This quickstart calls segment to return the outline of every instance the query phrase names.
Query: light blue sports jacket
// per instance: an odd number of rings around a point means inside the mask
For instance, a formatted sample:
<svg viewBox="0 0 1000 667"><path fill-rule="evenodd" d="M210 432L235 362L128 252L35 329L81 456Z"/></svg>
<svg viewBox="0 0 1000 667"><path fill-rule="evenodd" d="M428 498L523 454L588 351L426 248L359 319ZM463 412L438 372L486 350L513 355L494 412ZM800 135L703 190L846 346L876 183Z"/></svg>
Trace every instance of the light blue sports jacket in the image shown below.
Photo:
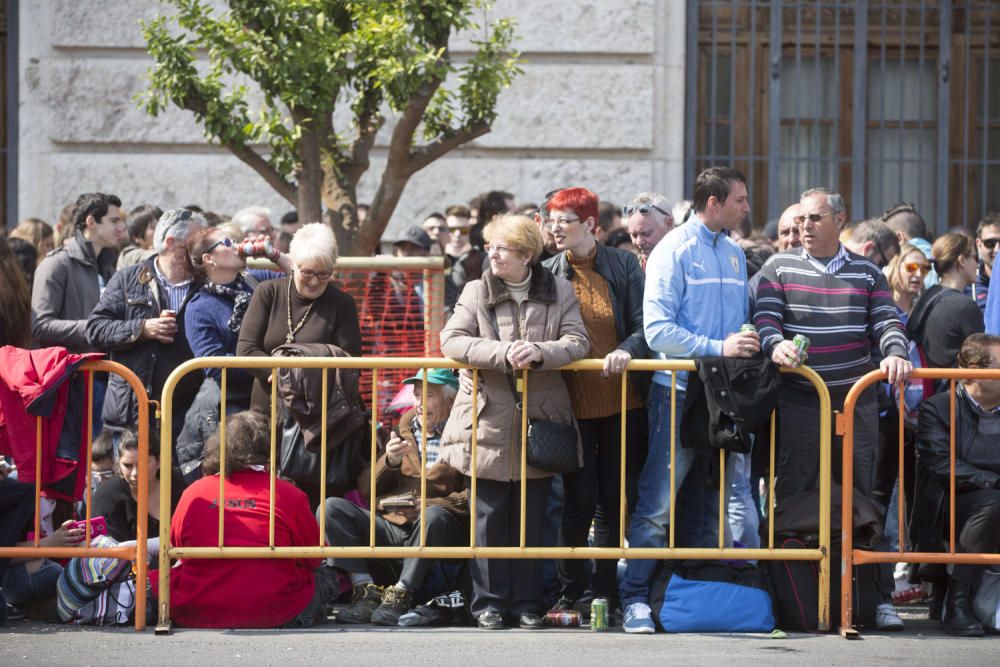
<svg viewBox="0 0 1000 667"><path fill-rule="evenodd" d="M656 246L647 262L643 309L645 338L658 359L690 359L703 356L722 356L722 341L747 321L748 299L745 255L740 247L724 232L714 233L707 228L697 215L692 215L688 222L672 231ZM670 386L670 371L656 371L653 381ZM686 388L686 372L677 376L677 389Z"/></svg>

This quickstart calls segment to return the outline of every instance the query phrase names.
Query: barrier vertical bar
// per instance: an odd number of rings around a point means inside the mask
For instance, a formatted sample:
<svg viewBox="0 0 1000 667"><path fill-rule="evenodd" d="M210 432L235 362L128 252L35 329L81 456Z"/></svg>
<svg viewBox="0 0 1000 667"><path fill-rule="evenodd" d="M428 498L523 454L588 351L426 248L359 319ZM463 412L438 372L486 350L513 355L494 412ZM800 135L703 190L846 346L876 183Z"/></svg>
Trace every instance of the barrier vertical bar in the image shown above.
<svg viewBox="0 0 1000 667"><path fill-rule="evenodd" d="M92 471L93 455L92 451L93 441L93 371L86 371L87 392L86 447L87 452L86 463L86 475L87 481L85 489L85 544L89 546L91 541L92 496L93 490Z"/></svg>
<svg viewBox="0 0 1000 667"><path fill-rule="evenodd" d="M807 368L819 398L820 416L820 443L819 490L820 494L819 539L819 547L822 553L818 566L818 630L827 631L830 627L830 570L832 482L831 441L831 403L828 391L819 375L814 371ZM844 508L844 513L850 521L850 510Z"/></svg>
<svg viewBox="0 0 1000 667"><path fill-rule="evenodd" d="M627 375L628 371L627 367L622 371L621 386L620 440L620 487L619 510L619 547L624 548L625 544L626 496L627 422Z"/></svg>
<svg viewBox="0 0 1000 667"><path fill-rule="evenodd" d="M776 426L776 415L777 409L772 410L770 418L770 440L768 494L767 499L768 517L769 549L774 550L774 528L775 492L774 486L775 474Z"/></svg>
<svg viewBox="0 0 1000 667"><path fill-rule="evenodd" d="M323 368L321 384L321 434L320 455L321 459L320 482L319 527L319 546L323 546L326 538L325 526L326 522L326 510L327 466L328 414L328 378L329 368Z"/></svg>
<svg viewBox="0 0 1000 667"><path fill-rule="evenodd" d="M427 483L426 474L427 428L427 407L428 375L429 369L424 368L421 389L421 403L420 408L421 430L421 443L417 454L421 469L420 486L420 528L419 543L420 547L426 547L426 487Z"/></svg>
<svg viewBox="0 0 1000 667"><path fill-rule="evenodd" d="M372 379L372 396L373 416L371 424L370 464L369 469L369 504L370 508L369 517L369 547L375 547L376 506L375 506L377 495L375 466L377 461L377 426L378 400L379 368L373 368Z"/></svg>
<svg viewBox="0 0 1000 667"><path fill-rule="evenodd" d="M227 379L227 369L222 367L221 372L220 399L219 442L219 491L218 514L218 545L221 549L224 545L224 518L225 496L226 458L226 430L227 426L226 409Z"/></svg>
<svg viewBox="0 0 1000 667"><path fill-rule="evenodd" d="M160 543L158 565L158 620L156 629L157 635L169 632L171 623L170 616L170 592L169 583L171 562L169 554L170 540L171 493L172 475L166 474L160 481ZM172 470L172 446L173 386L169 377L162 394L160 440L160 465L162 470L168 471ZM140 414L140 429L145 418L148 429L148 408L145 415ZM141 512L143 498L140 492L139 499Z"/></svg>
<svg viewBox="0 0 1000 667"><path fill-rule="evenodd" d="M275 545L275 488L277 457L277 407L278 369L272 367L271 386L270 428L271 436L269 479L269 546L273 549Z"/></svg>
<svg viewBox="0 0 1000 667"><path fill-rule="evenodd" d="M476 536L477 518L476 514L477 482L477 451L478 429L478 397L479 369L473 369L472 374L471 406L472 426L470 473L471 471L470 496L469 500L470 506L470 548L474 548L476 544Z"/></svg>
<svg viewBox="0 0 1000 667"><path fill-rule="evenodd" d="M898 494L897 498L898 516L898 533L899 537L898 542L900 554L905 552L905 541L904 524L905 508L904 477L905 473L904 458L904 440L905 394L905 387L900 387L898 392L899 396L898 441Z"/></svg>
<svg viewBox="0 0 1000 667"><path fill-rule="evenodd" d="M725 545L725 522L726 508L725 503L726 477L726 450L720 448L719 453L719 464L720 468L719 473L719 507L718 530L718 545L721 550Z"/></svg>
<svg viewBox="0 0 1000 667"><path fill-rule="evenodd" d="M40 521L41 513L41 505L40 501L42 486L41 482L42 448L42 419L39 415L36 420L35 489L34 547L39 547L41 536L41 525Z"/></svg>
<svg viewBox="0 0 1000 667"><path fill-rule="evenodd" d="M956 481L955 477L956 455L955 430L956 406L955 407L956 395L956 382L953 377L950 381L950 472L949 511L949 553L953 555L956 551L955 544L955 537L956 533L955 520Z"/></svg>
<svg viewBox="0 0 1000 667"><path fill-rule="evenodd" d="M671 394L670 415L671 415L669 436L670 440L670 457L668 463L668 471L670 483L669 502L669 548L673 549L675 545L675 501L676 495L675 462L676 448L675 435L677 431L675 427L676 413L676 378L677 370L671 371Z"/></svg>
<svg viewBox="0 0 1000 667"><path fill-rule="evenodd" d="M523 391L522 396L521 427L521 455L520 470L521 474L520 497L520 533L519 544L521 549L525 549L526 543L526 501L527 479L527 464L526 460L528 419L527 415L528 409L528 372L525 368L522 372Z"/></svg>
<svg viewBox="0 0 1000 667"><path fill-rule="evenodd" d="M149 460L149 405L148 396L144 392L138 396L138 444L139 466L137 498L136 561L135 568L136 580L139 584L136 588L136 603L135 626L136 631L145 629L146 623L147 599L148 545L148 516L149 470L148 465L141 465ZM169 530L171 508L169 504L160 512Z"/></svg>

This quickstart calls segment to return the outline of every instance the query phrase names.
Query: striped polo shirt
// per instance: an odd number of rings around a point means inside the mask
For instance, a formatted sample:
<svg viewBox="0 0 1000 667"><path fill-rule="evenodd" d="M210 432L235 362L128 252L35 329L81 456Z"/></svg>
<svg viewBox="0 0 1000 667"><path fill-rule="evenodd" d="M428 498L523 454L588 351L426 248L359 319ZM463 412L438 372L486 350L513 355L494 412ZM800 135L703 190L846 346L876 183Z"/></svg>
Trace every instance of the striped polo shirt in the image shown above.
<svg viewBox="0 0 1000 667"><path fill-rule="evenodd" d="M817 372L827 384L835 403L841 402L849 389L859 378L876 367L871 355L871 340L877 341L882 355L907 358L907 339L885 277L877 266L865 258L841 248L833 260L826 265L808 255L803 247L772 256L762 269L753 318L759 333L765 353L770 357L775 346L783 340L802 334L810 339L807 365ZM809 382L796 376L791 381L808 389Z"/></svg>

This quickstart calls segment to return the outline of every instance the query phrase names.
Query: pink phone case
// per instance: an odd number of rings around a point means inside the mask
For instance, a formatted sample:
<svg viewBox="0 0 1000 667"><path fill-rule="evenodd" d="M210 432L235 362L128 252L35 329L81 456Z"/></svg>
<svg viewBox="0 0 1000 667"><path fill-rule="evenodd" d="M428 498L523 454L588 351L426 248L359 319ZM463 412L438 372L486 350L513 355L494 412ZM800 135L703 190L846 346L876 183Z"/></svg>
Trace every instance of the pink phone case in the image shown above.
<svg viewBox="0 0 1000 667"><path fill-rule="evenodd" d="M91 538L102 535L108 535L105 517L101 516L91 518ZM73 526L75 528L85 529L86 521L76 521Z"/></svg>

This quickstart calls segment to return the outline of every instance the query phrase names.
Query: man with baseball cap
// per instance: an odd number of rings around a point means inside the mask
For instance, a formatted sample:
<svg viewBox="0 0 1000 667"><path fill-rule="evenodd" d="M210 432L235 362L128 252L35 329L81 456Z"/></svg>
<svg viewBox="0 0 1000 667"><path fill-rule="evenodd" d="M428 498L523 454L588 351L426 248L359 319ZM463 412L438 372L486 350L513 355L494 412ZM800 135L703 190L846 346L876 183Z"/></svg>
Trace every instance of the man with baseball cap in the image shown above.
<svg viewBox="0 0 1000 667"><path fill-rule="evenodd" d="M365 470L359 477L359 490L376 510L376 544L380 546L420 546L420 508L421 464L426 466L427 497L425 514L427 546L459 546L468 540L468 497L462 474L446 463L437 461L438 443L458 389L458 377L449 369L423 369L403 382L414 386L415 406L401 416L400 422L375 465L376 493L370 489L370 470ZM352 605L338 614L337 621L354 624L371 622L380 625L396 626L400 617L414 607L414 594L423 586L425 577L435 563L431 559L410 558L402 561L402 571L397 582L384 588L375 581L392 582L399 567L398 561L335 558L333 564L349 573L354 589ZM334 497L326 500L326 538L332 546L360 546L369 544L370 513L347 500ZM426 382L426 402L422 402Z"/></svg>

